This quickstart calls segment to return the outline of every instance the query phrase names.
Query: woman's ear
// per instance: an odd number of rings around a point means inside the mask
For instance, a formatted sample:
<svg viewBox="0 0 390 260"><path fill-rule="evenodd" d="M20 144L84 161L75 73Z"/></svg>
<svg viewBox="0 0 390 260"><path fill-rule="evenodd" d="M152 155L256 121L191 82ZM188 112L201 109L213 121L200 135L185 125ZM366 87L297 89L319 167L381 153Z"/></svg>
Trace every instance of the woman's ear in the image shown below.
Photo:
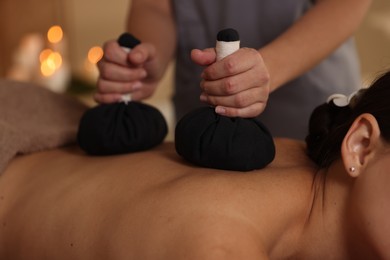
<svg viewBox="0 0 390 260"><path fill-rule="evenodd" d="M341 153L345 169L351 177L356 177L360 174L374 154L376 148L380 142L380 129L375 117L371 114L365 113L356 118L349 130L344 138L341 148Z"/></svg>

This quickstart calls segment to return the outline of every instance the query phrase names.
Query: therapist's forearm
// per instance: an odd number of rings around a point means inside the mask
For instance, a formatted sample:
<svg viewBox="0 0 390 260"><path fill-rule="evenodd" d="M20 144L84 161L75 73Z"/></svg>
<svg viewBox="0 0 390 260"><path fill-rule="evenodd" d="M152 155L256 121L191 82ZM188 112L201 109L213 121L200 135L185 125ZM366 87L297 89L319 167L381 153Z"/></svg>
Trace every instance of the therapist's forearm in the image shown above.
<svg viewBox="0 0 390 260"><path fill-rule="evenodd" d="M289 81L305 73L316 65L329 55L355 32L361 23L370 6L372 0L319 0L315 6L282 35L268 45L260 49L259 51L263 57L271 78L271 92Z"/></svg>
<svg viewBox="0 0 390 260"><path fill-rule="evenodd" d="M133 34L143 42L151 43L156 47L160 70L165 70L169 63L172 59L176 48L176 28L170 0L132 0L132 2L128 18L127 28L129 32Z"/></svg>

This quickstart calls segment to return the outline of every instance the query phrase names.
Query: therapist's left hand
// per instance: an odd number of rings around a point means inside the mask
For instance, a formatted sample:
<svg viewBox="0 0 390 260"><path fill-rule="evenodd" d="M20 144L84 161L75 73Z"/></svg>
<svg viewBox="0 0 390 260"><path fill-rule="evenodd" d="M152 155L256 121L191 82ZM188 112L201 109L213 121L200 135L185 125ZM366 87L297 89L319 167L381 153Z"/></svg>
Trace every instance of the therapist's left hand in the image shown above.
<svg viewBox="0 0 390 260"><path fill-rule="evenodd" d="M232 54L216 62L216 56L215 49L210 49L201 50L195 49L190 53L192 59L197 65L206 66L201 76L202 80L200 85L202 92L200 100L209 104L215 106L215 111L219 114L231 117L253 118L257 116L263 112L266 106L270 90L270 77L261 55L257 50L249 48L241 48Z"/></svg>

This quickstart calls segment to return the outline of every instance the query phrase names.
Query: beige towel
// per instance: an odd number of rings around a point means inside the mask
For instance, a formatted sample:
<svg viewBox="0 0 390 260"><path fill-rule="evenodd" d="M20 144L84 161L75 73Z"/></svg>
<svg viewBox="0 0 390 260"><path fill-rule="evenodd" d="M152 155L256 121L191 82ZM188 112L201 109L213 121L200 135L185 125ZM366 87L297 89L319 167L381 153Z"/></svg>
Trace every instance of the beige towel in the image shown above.
<svg viewBox="0 0 390 260"><path fill-rule="evenodd" d="M63 94L56 94L42 87L27 83L23 83L4 80L0 80L0 173L3 171L10 159L19 154L25 154L75 143L76 139L79 120L87 107L75 99Z"/></svg>

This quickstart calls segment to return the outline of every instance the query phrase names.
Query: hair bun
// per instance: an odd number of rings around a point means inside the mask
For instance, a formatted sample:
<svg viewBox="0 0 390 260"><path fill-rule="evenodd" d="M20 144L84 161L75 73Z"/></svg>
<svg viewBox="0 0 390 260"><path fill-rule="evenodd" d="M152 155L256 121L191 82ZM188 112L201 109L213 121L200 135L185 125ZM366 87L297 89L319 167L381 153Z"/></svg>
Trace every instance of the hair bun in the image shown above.
<svg viewBox="0 0 390 260"><path fill-rule="evenodd" d="M328 160L332 150L333 142L328 141L331 136L334 129L335 129L347 119L348 113L349 115L351 110L350 106L340 107L334 104L332 100L328 103L325 103L321 105L314 109L310 117L309 124L309 132L305 140L307 145L307 149L309 157L321 167L327 166L329 162Z"/></svg>

